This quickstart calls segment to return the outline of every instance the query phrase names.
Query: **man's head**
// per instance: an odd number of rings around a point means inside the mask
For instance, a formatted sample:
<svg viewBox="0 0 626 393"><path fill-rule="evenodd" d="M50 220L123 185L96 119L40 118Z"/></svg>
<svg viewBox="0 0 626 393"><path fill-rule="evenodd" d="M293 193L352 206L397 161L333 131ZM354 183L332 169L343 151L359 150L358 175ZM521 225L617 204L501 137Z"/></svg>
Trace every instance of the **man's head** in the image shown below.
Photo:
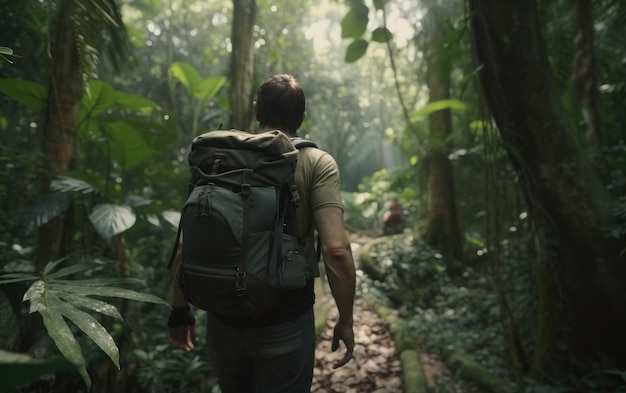
<svg viewBox="0 0 626 393"><path fill-rule="evenodd" d="M269 77L262 83L257 92L257 99L255 103L255 113L261 129L279 129L284 132L295 135L296 131L300 128L305 116L305 96L302 88L299 83L293 76L286 74L280 74Z"/></svg>

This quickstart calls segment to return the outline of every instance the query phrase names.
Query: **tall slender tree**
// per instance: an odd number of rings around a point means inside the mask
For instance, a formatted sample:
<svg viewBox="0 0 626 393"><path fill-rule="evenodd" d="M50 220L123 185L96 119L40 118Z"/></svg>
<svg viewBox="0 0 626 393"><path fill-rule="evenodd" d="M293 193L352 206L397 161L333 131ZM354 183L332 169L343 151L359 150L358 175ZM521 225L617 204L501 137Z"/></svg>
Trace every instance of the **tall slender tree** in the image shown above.
<svg viewBox="0 0 626 393"><path fill-rule="evenodd" d="M51 28L51 38L50 79L46 122L44 126L44 151L47 158L45 176L42 182L43 193L47 193L51 178L66 174L70 170L76 147L78 124L78 115L86 80L97 76L98 61L100 50L108 56L116 69L124 62L129 44L116 0L90 0L85 2L74 0L60 0L56 3L57 13ZM58 259L62 254L63 222L65 218L61 215L54 218L40 228L38 241L37 266L41 269L48 261Z"/></svg>
<svg viewBox="0 0 626 393"><path fill-rule="evenodd" d="M254 83L254 39L253 32L256 15L256 0L233 0L234 6L231 37L232 45L230 83L229 95L231 107L229 127L244 130L250 130L253 121L252 104L250 99L253 95Z"/></svg>
<svg viewBox="0 0 626 393"><path fill-rule="evenodd" d="M448 156L450 152L450 142L453 131L451 109L443 109L429 114L429 130L430 146L428 154L428 205L426 229L424 235L425 241L435 248L441 250L451 269L458 268L463 257L461 235L456 208L456 202L452 169ZM445 20L440 13L436 4L430 4L426 18L427 33L431 44L428 56L428 86L430 94L429 103L450 99L451 79L451 55L443 43L447 34Z"/></svg>

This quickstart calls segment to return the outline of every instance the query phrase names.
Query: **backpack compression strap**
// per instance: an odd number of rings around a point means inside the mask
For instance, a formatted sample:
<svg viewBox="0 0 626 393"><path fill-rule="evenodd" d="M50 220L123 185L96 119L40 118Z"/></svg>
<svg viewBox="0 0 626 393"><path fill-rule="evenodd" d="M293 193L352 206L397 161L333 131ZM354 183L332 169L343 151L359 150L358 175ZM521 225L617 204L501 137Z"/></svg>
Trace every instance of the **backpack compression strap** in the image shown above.
<svg viewBox="0 0 626 393"><path fill-rule="evenodd" d="M243 204L243 220L242 239L239 262L236 277L235 289L238 296L244 296L246 293L246 262L248 254L248 249L250 230L249 226L250 222L250 177L251 169L244 169L243 174L243 180L241 186L241 196Z"/></svg>

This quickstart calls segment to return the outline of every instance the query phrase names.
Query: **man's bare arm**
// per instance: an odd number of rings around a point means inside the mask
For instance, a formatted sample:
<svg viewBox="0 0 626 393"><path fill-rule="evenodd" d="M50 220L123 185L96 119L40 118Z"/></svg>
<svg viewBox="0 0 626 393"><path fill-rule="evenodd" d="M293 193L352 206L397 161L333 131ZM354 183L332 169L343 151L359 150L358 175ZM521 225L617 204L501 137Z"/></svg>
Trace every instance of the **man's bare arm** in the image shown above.
<svg viewBox="0 0 626 393"><path fill-rule="evenodd" d="M314 220L321 239L322 251L324 258L329 285L339 312L339 320L335 326L332 347L333 351L337 349L340 341L344 342L347 351L345 355L334 367L339 367L347 363L351 359L354 347L353 320L353 308L355 293L356 279L355 266L349 240L344 227L343 212L339 207L325 207L314 211Z"/></svg>

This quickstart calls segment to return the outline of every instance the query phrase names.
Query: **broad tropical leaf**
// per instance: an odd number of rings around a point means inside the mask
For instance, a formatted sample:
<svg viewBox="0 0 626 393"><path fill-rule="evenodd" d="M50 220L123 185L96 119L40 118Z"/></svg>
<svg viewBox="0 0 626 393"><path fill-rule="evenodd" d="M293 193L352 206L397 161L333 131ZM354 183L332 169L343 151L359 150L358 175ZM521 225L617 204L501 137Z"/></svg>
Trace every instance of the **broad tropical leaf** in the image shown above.
<svg viewBox="0 0 626 393"><path fill-rule="evenodd" d="M110 137L109 143L113 159L121 165L124 169L129 170L138 167L154 157L158 157L159 153L148 145L140 132L128 123L121 121L117 121L106 125L107 132Z"/></svg>
<svg viewBox="0 0 626 393"><path fill-rule="evenodd" d="M32 274L22 273L10 273L8 274L4 274L0 275L0 285L5 284L21 282L30 281L34 281L40 277Z"/></svg>
<svg viewBox="0 0 626 393"><path fill-rule="evenodd" d="M47 223L67 210L67 209L71 204L71 199L67 194L56 192L55 193L47 195L39 199L35 204L28 207L28 210L24 209L20 214L24 217L23 220L25 223L26 231L29 232Z"/></svg>
<svg viewBox="0 0 626 393"><path fill-rule="evenodd" d="M150 110L159 107L157 103L147 98L131 93L121 91L117 91L117 105L122 109L139 111L146 112Z"/></svg>
<svg viewBox="0 0 626 393"><path fill-rule="evenodd" d="M460 100L452 99L448 99L444 100L441 100L429 103L422 108L416 112L412 114L411 119L412 122L415 122L423 120L431 114L438 111L448 109L463 112L466 110L466 104Z"/></svg>
<svg viewBox="0 0 626 393"><path fill-rule="evenodd" d="M70 320L79 328L106 353L119 370L120 367L119 362L119 351L112 337L104 327L92 315L80 310L70 303L61 301L54 293L48 293L47 299L49 310L62 315Z"/></svg>
<svg viewBox="0 0 626 393"><path fill-rule="evenodd" d="M116 235L121 233L132 227L136 221L136 216L132 210L127 206L108 204L97 204L94 208L89 216L91 222L98 233L105 239L109 239Z"/></svg>
<svg viewBox="0 0 626 393"><path fill-rule="evenodd" d="M18 79L0 79L0 92L3 93L31 109L38 110L42 110L47 106L48 90L45 86L34 82Z"/></svg>
<svg viewBox="0 0 626 393"><path fill-rule="evenodd" d="M128 195L122 200L123 204L134 208L137 207L149 205L153 203L153 200L150 199L142 196L136 195Z"/></svg>
<svg viewBox="0 0 626 393"><path fill-rule="evenodd" d="M115 105L117 98L117 91L109 84L99 80L91 80L89 83L89 87L86 94L83 95L80 118L82 120L87 117L93 118L96 117Z"/></svg>
<svg viewBox="0 0 626 393"><path fill-rule="evenodd" d="M199 86L202 82L202 78L196 69L191 65L187 63L181 62L176 62L171 65L170 69L170 73L173 79L171 83L174 84L176 79L182 83L188 90L191 94L195 95L194 86Z"/></svg>
<svg viewBox="0 0 626 393"><path fill-rule="evenodd" d="M88 183L82 180L77 179L68 177L60 177L51 181L50 187L53 191L64 192L74 192L84 194L101 194L100 190Z"/></svg>
<svg viewBox="0 0 626 393"><path fill-rule="evenodd" d="M45 326L50 336L63 356L72 363L78 367L79 372L85 381L89 391L91 384L91 379L86 369L86 362L82 354L80 346L76 340L69 327L62 315L51 311L48 307L44 307L38 311L41 315Z"/></svg>
<svg viewBox="0 0 626 393"><path fill-rule="evenodd" d="M161 213L161 214L164 219L174 227L178 227L180 220L181 215L180 211L165 211Z"/></svg>
<svg viewBox="0 0 626 393"><path fill-rule="evenodd" d="M196 95L201 101L205 101L210 99L214 97L219 91L223 87L227 80L227 78L223 76L216 76L212 77L209 77L203 80L197 91Z"/></svg>
<svg viewBox="0 0 626 393"><path fill-rule="evenodd" d="M110 109L114 108L122 110L135 111L141 111L146 112L159 106L153 101L135 94L117 90L107 82L93 79L89 81L89 93L83 96L80 119L84 119L88 117L96 117Z"/></svg>
<svg viewBox="0 0 626 393"><path fill-rule="evenodd" d="M124 319L115 306L100 300L94 299L88 297L76 295L71 293L59 293L59 296L64 300L82 309L86 309L94 311L99 313L120 320Z"/></svg>
<svg viewBox="0 0 626 393"><path fill-rule="evenodd" d="M55 278L65 276L92 268L92 264L79 263L54 271L63 260L58 260L48 264L44 269L47 274L34 282L24 294L24 301L30 301L30 313L37 312L41 314L45 327L61 353L65 358L78 367L80 373L89 388L91 381L86 369L86 363L78 343L65 319L69 320L101 348L119 369L119 350L110 334L92 314L86 311L92 311L121 320L124 320L118 310L112 305L89 296L107 296L167 305L167 301L155 296L123 288L110 287L109 284L134 284L142 281L125 278L111 278L76 280L59 280ZM18 278L18 274L12 273L0 277L0 283L6 277Z"/></svg>
<svg viewBox="0 0 626 393"><path fill-rule="evenodd" d="M137 292L137 291L122 288L112 287L86 286L59 284L55 283L50 286L55 291L61 291L83 296L98 296L122 298L130 300L167 305L168 303L156 296L150 294Z"/></svg>
<svg viewBox="0 0 626 393"><path fill-rule="evenodd" d="M226 77L222 76L209 77L205 79L203 79L195 68L190 64L182 62L175 62L170 68L170 72L173 78L170 88L173 88L174 81L177 79L187 88L189 92L201 101L205 101L210 99L216 95L226 82Z"/></svg>

